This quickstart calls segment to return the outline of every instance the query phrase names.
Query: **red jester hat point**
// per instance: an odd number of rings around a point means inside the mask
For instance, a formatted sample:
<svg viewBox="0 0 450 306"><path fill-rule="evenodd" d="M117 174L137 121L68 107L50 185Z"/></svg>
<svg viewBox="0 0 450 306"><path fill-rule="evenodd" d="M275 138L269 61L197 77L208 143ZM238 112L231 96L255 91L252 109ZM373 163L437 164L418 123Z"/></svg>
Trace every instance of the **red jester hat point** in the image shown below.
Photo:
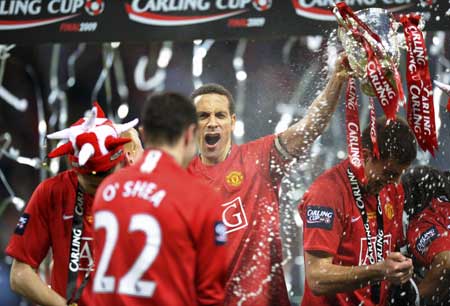
<svg viewBox="0 0 450 306"><path fill-rule="evenodd" d="M63 145L59 146L48 154L48 158L52 158L64 155L69 155L69 159L76 170L81 173L101 172L109 170L124 158L123 149L123 144L128 143L132 139L120 137L120 134L132 128L138 124L138 118L123 124L115 124L110 120L106 118L104 112L96 101L93 107L86 117L80 119L69 127L63 130L47 135L48 139L53 139L68 140Z"/></svg>

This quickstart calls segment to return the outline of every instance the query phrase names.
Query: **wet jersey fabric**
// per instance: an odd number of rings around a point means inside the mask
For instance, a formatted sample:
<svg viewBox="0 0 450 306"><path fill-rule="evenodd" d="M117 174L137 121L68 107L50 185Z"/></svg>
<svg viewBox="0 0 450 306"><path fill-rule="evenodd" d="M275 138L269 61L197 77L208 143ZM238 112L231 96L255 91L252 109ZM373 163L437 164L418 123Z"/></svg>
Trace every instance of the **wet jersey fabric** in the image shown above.
<svg viewBox="0 0 450 306"><path fill-rule="evenodd" d="M128 305L132 306L145 305L223 305L226 270L226 239L225 228L221 220L218 195L209 187L203 184L179 166L171 156L159 150L147 150L141 160L134 165L123 169L105 179L99 188L94 203L96 261L99 267L94 278L95 305Z"/></svg>
<svg viewBox="0 0 450 306"><path fill-rule="evenodd" d="M69 262L71 258L72 223L74 219L74 210L78 183L76 174L72 169L61 173L40 183L32 195L23 214L20 218L15 231L6 249L6 254L37 269L51 247L53 262L50 284L53 290L65 298L69 267ZM76 289L80 286L86 272L95 269L93 254L92 233L93 218L92 213L92 205L93 197L88 194L84 194L83 230L80 239L74 240L75 250L80 255L79 268ZM90 287L93 279L89 279L87 285L84 289L78 305L88 305L91 298ZM71 267L78 265L71 260Z"/></svg>
<svg viewBox="0 0 450 306"><path fill-rule="evenodd" d="M318 177L305 194L298 209L303 221L304 251L323 251L333 256L333 264L345 266L360 266L370 264L367 238L360 211L356 206L347 173L349 162L345 160ZM403 244L402 216L404 195L402 186L387 185L380 193L380 198L383 215L384 233L383 257L385 258L388 253L394 251ZM371 299L371 290L369 286L350 292L340 293L333 296L315 296L306 282L302 306L333 305L375 305ZM366 207L371 234L371 243L376 257L376 230L377 226L376 215L377 200L375 196L365 195L363 199ZM380 305L386 305L387 282L382 282L380 289Z"/></svg>
<svg viewBox="0 0 450 306"><path fill-rule="evenodd" d="M429 206L411 219L408 228L407 236L409 248L417 261L420 265L428 268L431 264L435 255L441 252L450 250L450 203L448 202L437 199L433 199Z"/></svg>
<svg viewBox="0 0 450 306"><path fill-rule="evenodd" d="M218 191L221 197L222 220L227 227L230 255L227 260L228 269L228 278L225 301L227 305L263 306L268 305L290 305L282 269L282 248L280 235L279 206L277 192L287 160L283 160L274 144L276 135L270 135L242 145L233 145L228 157L222 162L212 166L204 165L198 157L193 160L188 169L193 174Z"/></svg>

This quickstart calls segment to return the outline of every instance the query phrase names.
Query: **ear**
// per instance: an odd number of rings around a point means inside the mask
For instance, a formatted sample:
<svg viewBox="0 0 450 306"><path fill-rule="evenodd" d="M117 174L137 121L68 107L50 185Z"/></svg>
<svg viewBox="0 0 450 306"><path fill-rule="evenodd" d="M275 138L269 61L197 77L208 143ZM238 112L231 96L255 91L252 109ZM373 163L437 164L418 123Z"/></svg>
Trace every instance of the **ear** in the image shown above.
<svg viewBox="0 0 450 306"><path fill-rule="evenodd" d="M194 124L192 124L185 130L184 135L184 146L187 147L191 144L191 143L196 141L196 125Z"/></svg>
<svg viewBox="0 0 450 306"><path fill-rule="evenodd" d="M236 120L236 114L232 114L231 117L231 123L232 131L234 131Z"/></svg>

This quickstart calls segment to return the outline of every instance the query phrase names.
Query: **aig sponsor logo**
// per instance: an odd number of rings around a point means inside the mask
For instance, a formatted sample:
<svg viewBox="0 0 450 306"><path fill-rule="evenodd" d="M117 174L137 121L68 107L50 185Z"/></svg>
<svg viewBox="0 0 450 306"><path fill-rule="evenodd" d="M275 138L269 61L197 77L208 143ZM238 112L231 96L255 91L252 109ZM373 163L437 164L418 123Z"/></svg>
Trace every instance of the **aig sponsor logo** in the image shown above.
<svg viewBox="0 0 450 306"><path fill-rule="evenodd" d="M242 202L240 197L238 197L230 202L222 204L223 210L222 214L222 218L223 222L227 229L226 233L230 233L239 230L248 226L248 222L246 216Z"/></svg>
<svg viewBox="0 0 450 306"><path fill-rule="evenodd" d="M369 265L370 263L369 254L367 244L367 238L362 238L360 239L359 256L359 265ZM386 234L388 235L384 235L384 245L383 249L385 254L391 251L392 245L391 243L392 239L392 235L390 234ZM371 237L370 244L371 242L373 252L375 257L377 257L376 238L377 237Z"/></svg>

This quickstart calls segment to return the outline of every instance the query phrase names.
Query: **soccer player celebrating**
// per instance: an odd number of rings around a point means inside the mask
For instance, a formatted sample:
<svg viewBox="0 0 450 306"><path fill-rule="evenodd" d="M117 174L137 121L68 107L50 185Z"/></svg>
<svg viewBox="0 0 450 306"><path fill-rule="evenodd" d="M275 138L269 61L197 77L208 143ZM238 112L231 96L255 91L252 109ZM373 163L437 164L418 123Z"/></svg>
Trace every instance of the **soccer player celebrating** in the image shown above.
<svg viewBox="0 0 450 306"><path fill-rule="evenodd" d="M110 176L100 186L94 201L94 220L95 260L98 264L93 286L95 294L95 305L223 305L226 270L226 230L221 220L220 202L216 193L209 187L188 173L185 169L196 152L197 117L194 106L189 99L174 93L166 93L153 96L145 104L142 115L143 137L146 148L142 159L133 166L125 168Z"/></svg>
<svg viewBox="0 0 450 306"><path fill-rule="evenodd" d="M235 126L236 118L233 99L229 91L217 84L209 84L199 87L192 94L199 119L199 129L198 140L200 153L189 166L189 171L219 191L221 195L222 218L229 235L230 253L227 259L228 271L228 278L225 301L227 305L277 305L281 306L290 305L288 297L282 269L282 249L279 227L278 187L287 165L296 158L306 155L313 142L324 130L336 107L342 86L346 78L345 68L340 58L332 75L324 90L314 101L303 118L285 131L277 135L270 135L239 146L232 143L232 132Z"/></svg>
<svg viewBox="0 0 450 306"><path fill-rule="evenodd" d="M304 225L304 242L306 277L305 293L301 306L318 305L385 305L389 283L402 284L409 280L412 274L412 261L397 251L403 241L402 217L404 196L402 184L395 185L402 173L416 157L416 140L408 126L403 120L398 119L387 124L385 118L381 118L376 121L376 130L380 159L375 158L369 127L364 130L362 139L365 173L368 183L362 187L353 173L348 159L319 176L305 194L299 209Z"/></svg>
<svg viewBox="0 0 450 306"><path fill-rule="evenodd" d="M5 253L14 258L10 274L11 288L31 301L40 305L62 306L72 303L80 305L88 305L91 295L90 287L91 283L90 274L95 268L92 251L92 204L94 193L102 180L125 162L124 144L128 143L131 139L120 137L120 134L130 129L137 124L137 120L124 124L115 124L107 119L99 106L95 104L88 117L80 119L69 128L49 135L53 139L67 139L66 143L49 153L50 158L68 154L73 168L41 182L34 192L19 221ZM50 287L41 280L36 271L51 247L53 258ZM135 138L137 149L133 152L129 152L127 160L136 159L139 152L140 140Z"/></svg>

